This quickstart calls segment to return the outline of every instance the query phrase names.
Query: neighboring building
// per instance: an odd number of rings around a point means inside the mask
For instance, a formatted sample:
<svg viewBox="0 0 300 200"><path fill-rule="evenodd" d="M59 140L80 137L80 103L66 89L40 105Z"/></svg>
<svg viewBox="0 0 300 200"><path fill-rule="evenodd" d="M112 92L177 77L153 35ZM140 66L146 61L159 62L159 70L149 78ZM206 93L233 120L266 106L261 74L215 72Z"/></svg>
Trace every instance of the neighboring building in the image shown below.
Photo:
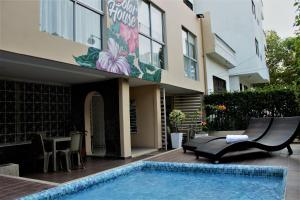
<svg viewBox="0 0 300 200"><path fill-rule="evenodd" d="M165 144L166 124L168 112L175 106L189 113L200 107L200 99L205 90L201 23L194 12L183 1L161 0L144 1L140 0L96 0L92 1L82 0L41 0L29 1L18 0L14 1L0 1L0 145L9 148L22 148L29 144L32 133L45 132L51 136L67 136L71 130L86 130L85 143L84 147L87 155L131 157L136 149L161 149ZM186 105L194 105L192 109Z"/></svg>
<svg viewBox="0 0 300 200"><path fill-rule="evenodd" d="M194 0L194 11L202 17L202 21L204 40L205 58L207 77L207 87L208 93L227 91L242 91L252 86L251 84L269 82L269 75L265 60L265 51L266 41L264 31L262 27L263 15L263 4L261 0L228 0L224 1L216 0Z"/></svg>

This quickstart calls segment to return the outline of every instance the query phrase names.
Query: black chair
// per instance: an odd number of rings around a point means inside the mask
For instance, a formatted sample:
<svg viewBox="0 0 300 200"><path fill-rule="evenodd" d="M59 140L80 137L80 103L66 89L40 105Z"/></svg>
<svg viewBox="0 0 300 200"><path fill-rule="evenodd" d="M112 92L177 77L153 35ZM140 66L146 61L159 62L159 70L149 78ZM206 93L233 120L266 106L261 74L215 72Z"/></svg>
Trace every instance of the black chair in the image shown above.
<svg viewBox="0 0 300 200"><path fill-rule="evenodd" d="M281 150L287 148L290 156L293 152L290 145L296 137L299 131L300 116L294 117L274 118L272 123L269 129L265 135L256 141L246 141L228 144L225 139L217 139L206 143L200 146L194 151L198 159L200 156L205 157L211 159L216 162L217 162L227 153L235 151L235 152L240 151L246 150L250 148L257 148L268 152Z"/></svg>
<svg viewBox="0 0 300 200"><path fill-rule="evenodd" d="M247 128L243 133L244 135L248 135L250 141L255 141L262 137L267 131L270 127L272 120L272 118L251 118L249 122L249 124ZM200 147L204 144L214 140L227 138L225 137L209 136L206 136L202 137L196 138L182 145L185 154L187 150L193 151L198 148L196 147Z"/></svg>
<svg viewBox="0 0 300 200"><path fill-rule="evenodd" d="M31 139L32 151L32 155L35 160L43 160L43 169L44 173L47 173L48 171L50 156L52 156L52 152L50 150L46 150L42 136L42 134L40 133L35 133L37 134L33 134Z"/></svg>

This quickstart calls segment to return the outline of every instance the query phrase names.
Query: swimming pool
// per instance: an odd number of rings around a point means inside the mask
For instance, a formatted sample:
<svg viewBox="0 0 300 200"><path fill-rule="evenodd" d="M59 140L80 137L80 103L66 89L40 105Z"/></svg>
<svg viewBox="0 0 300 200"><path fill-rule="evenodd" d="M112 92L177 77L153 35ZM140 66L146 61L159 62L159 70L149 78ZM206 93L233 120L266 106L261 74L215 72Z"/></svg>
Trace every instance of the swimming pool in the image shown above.
<svg viewBox="0 0 300 200"><path fill-rule="evenodd" d="M261 199L266 200L279 200L284 199L285 193L287 169L286 168L239 165L223 165L201 164L173 163L166 163L145 161L142 161L97 174L38 193L21 198L24 200L43 199L68 199L72 200L87 199L91 200L93 199L116 200L143 199L147 200L158 199L166 199L179 200L188 199L192 200L196 199L227 200L239 199L248 200L257 200Z"/></svg>

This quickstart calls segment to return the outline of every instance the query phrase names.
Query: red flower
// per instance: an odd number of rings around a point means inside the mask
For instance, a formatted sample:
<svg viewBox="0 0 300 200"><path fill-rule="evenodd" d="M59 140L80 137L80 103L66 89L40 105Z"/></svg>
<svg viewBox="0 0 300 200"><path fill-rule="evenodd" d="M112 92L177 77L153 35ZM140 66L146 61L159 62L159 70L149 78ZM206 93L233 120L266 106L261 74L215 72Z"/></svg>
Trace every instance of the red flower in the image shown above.
<svg viewBox="0 0 300 200"><path fill-rule="evenodd" d="M138 43L138 28L130 28L126 25L122 23L120 23L120 33L121 37L125 40L128 45L128 48L130 53L134 53L139 44Z"/></svg>

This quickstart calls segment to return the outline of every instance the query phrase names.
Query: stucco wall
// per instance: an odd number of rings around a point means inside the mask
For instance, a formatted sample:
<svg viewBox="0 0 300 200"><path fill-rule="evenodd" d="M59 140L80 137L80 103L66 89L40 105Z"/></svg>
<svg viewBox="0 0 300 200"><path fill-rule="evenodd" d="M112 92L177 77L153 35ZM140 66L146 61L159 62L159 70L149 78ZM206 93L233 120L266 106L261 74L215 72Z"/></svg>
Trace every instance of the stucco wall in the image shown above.
<svg viewBox="0 0 300 200"><path fill-rule="evenodd" d="M165 23L167 55L167 69L162 72L162 83L168 84L200 92L204 92L204 80L203 65L200 22L193 11L188 8L182 1L164 0L165 1L155 0L151 1L165 12ZM1 22L0 27L0 50L3 50L17 53L77 65L72 57L86 54L88 46L55 36L40 31L40 0L27 1L19 0L10 1L0 1L1 12L0 15ZM181 35L182 25L197 37L199 76L199 81L194 81L184 76L184 65L182 41L182 33ZM103 36L106 37L106 31L104 28ZM104 16L104 25L106 20ZM180 12L180 17L177 16Z"/></svg>
<svg viewBox="0 0 300 200"><path fill-rule="evenodd" d="M215 76L222 79L226 81L226 87L227 91L230 91L229 77L229 73L228 69L216 62L212 59L210 57L206 57L207 75L207 81L208 93L213 93L214 91L213 76Z"/></svg>
<svg viewBox="0 0 300 200"><path fill-rule="evenodd" d="M137 134L131 134L131 143L132 147L142 147L157 148L161 148L161 122L160 115L161 117L160 110L160 97L159 88L156 86L144 86L142 87L138 87L130 88L130 98L136 100L136 110L137 130Z"/></svg>
<svg viewBox="0 0 300 200"><path fill-rule="evenodd" d="M204 92L204 75L202 51L201 30L200 20L196 17L195 13L184 4L183 1L165 0L152 0L153 3L162 9L165 13L165 26L166 34L165 32L167 47L167 69L163 71L162 76L162 83L165 83L184 88L192 89L196 91ZM199 80L197 81L185 77L184 70L183 45L182 47L182 27L193 33L197 38L197 48L198 52L197 59L198 57L199 75L198 73Z"/></svg>
<svg viewBox="0 0 300 200"><path fill-rule="evenodd" d="M86 46L75 42L51 35L45 32L40 32L40 1L38 0L27 1L19 0L10 1L0 1L1 15L0 34L0 49L21 54L37 57L53 60L66 63L75 64L73 57L73 55L81 55L86 53L87 48Z"/></svg>
<svg viewBox="0 0 300 200"><path fill-rule="evenodd" d="M238 66L230 70L230 75L248 74L255 72L259 72L262 81L269 78L269 76L265 60L264 46L266 43L261 20L258 24L252 12L252 5L251 0L228 0L224 1L216 0L199 0L195 2L195 9L196 13L204 13L208 11L210 12L211 19L212 31L217 34L229 44L236 51L236 55ZM261 0L253 0L255 4L257 18L261 18L262 8ZM257 38L259 44L260 52L262 52L262 60L256 55L255 46L255 38Z"/></svg>

